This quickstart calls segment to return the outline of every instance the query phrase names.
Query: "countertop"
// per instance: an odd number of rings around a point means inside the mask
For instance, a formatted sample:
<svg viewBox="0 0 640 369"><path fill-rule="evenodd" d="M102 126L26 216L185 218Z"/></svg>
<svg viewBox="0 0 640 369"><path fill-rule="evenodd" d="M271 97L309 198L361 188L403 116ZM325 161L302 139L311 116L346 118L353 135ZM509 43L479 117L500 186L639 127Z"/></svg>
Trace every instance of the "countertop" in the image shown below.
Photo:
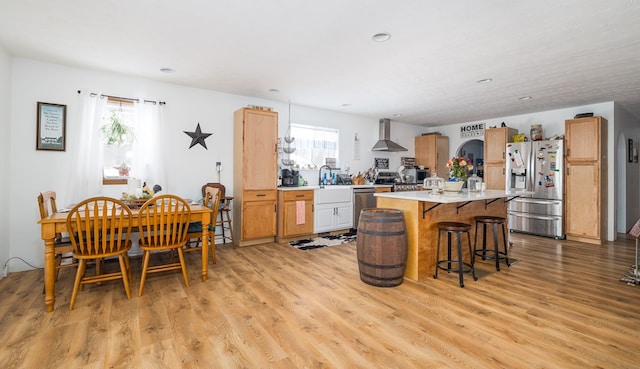
<svg viewBox="0 0 640 369"><path fill-rule="evenodd" d="M516 194L501 190L487 190L480 192L468 192L466 189L461 192L445 192L442 194L434 195L430 190L394 192L375 193L374 196L379 197L407 200L412 200L437 203L451 203L471 201L493 199L519 196Z"/></svg>
<svg viewBox="0 0 640 369"><path fill-rule="evenodd" d="M322 189L332 190L330 189L349 188L376 188L380 187L381 188L385 187L389 188L393 185L381 185L372 184L368 185L332 185L326 186ZM284 191L307 190L319 190L321 186L315 185L308 186L286 187L283 186L277 188L280 191Z"/></svg>

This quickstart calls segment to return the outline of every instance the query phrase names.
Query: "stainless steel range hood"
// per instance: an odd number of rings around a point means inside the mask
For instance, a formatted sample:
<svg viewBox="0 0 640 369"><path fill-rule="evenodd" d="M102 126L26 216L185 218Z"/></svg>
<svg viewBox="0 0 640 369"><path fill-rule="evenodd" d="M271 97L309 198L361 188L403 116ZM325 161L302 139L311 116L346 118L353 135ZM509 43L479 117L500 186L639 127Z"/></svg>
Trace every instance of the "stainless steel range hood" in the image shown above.
<svg viewBox="0 0 640 369"><path fill-rule="evenodd" d="M408 151L408 150L395 142L391 141L390 136L390 119L383 118L379 120L380 127L379 140L372 148L371 151L386 151L391 152Z"/></svg>

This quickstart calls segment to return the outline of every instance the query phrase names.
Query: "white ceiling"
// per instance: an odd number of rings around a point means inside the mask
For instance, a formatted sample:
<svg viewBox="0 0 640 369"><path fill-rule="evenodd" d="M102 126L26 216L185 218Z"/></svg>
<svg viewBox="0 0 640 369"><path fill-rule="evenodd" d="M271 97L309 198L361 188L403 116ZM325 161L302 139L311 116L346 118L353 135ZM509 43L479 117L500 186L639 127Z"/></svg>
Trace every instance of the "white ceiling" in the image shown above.
<svg viewBox="0 0 640 369"><path fill-rule="evenodd" d="M177 84L273 100L290 101L294 104L428 126L451 124L610 101L620 102L621 106L640 118L640 0L546 0L528 1L506 0L328 0L316 1L292 0L136 0L132 1L42 0L0 0L0 45L14 56L153 79ZM383 43L372 42L373 33L389 32L392 39ZM159 72L163 66L177 70L172 75ZM492 78L492 83L478 84L478 79ZM518 97L531 96L532 100L520 101Z"/></svg>

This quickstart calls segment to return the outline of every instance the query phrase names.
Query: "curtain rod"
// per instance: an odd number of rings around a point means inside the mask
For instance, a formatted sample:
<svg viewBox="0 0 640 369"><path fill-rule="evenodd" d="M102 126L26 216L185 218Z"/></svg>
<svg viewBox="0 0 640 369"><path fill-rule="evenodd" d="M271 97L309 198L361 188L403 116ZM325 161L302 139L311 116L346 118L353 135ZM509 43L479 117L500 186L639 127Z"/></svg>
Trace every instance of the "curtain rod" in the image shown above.
<svg viewBox="0 0 640 369"><path fill-rule="evenodd" d="M115 96L111 95L102 94L101 93L100 98L104 98L104 97L130 101L135 102L140 102L140 99L124 97ZM142 100L143 102L148 103L152 103L155 105L157 104L162 105L166 105L166 102L162 101L148 100ZM98 94L93 92L89 94L92 97L98 96ZM79 94L83 91L77 89L77 93Z"/></svg>

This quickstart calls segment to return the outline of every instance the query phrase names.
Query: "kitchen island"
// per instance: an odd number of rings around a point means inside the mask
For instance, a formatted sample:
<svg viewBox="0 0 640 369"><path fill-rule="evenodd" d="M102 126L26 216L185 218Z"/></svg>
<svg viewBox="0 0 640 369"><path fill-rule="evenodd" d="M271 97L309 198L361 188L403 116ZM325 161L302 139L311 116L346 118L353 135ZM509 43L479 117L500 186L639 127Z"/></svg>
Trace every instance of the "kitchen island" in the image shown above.
<svg viewBox="0 0 640 369"><path fill-rule="evenodd" d="M471 239L473 245L475 232L474 216L487 215L506 217L507 213L506 201L516 196L505 191L495 190L488 190L481 192L446 192L442 194L433 194L429 191L396 192L380 193L375 194L378 208L390 208L402 210L404 214L407 229L408 253L405 278L416 280L431 278L435 271L438 234L437 223L443 221L454 221L472 224ZM446 247L441 247L441 252L446 252ZM468 257L465 247L465 259Z"/></svg>

